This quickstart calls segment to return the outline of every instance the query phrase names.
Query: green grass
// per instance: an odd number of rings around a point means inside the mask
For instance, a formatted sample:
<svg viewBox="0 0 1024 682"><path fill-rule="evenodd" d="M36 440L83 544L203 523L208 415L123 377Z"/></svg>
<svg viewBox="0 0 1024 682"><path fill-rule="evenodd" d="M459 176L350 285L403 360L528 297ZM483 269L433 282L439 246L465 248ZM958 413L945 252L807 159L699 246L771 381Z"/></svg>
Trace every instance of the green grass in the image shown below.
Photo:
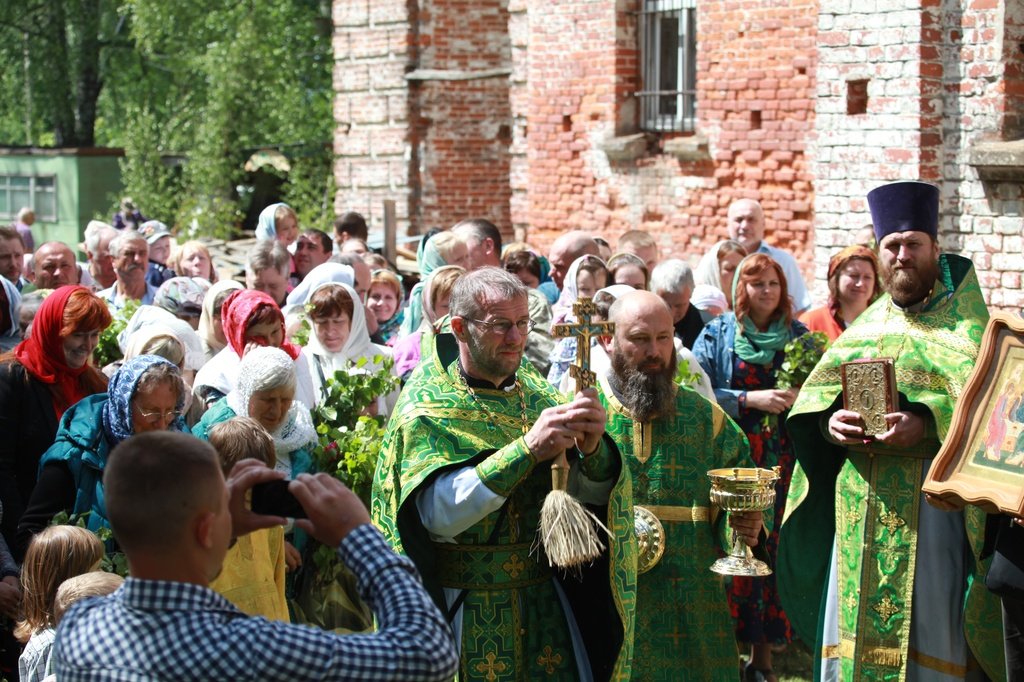
<svg viewBox="0 0 1024 682"><path fill-rule="evenodd" d="M773 655L773 668L778 676L779 682L810 682L813 678L813 657L807 645L801 641L795 641L784 651Z"/></svg>

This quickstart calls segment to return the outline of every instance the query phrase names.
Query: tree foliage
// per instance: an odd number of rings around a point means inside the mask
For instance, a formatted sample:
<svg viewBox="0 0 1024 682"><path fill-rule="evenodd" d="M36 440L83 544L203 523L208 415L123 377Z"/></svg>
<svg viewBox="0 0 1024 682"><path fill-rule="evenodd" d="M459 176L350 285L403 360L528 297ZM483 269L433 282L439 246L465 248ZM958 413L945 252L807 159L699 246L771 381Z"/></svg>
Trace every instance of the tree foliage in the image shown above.
<svg viewBox="0 0 1024 682"><path fill-rule="evenodd" d="M175 222L193 232L227 233L247 208L237 188L247 180L243 165L253 150L275 146L293 161L283 192L309 224L329 221L331 202L323 197L330 191L331 85L330 3L324 0L121 0L28 0L4 4L0 12L0 95L11 105L0 110L0 142L9 144L104 145L125 147L122 173L127 192L147 215ZM168 160L183 160L179 168Z"/></svg>

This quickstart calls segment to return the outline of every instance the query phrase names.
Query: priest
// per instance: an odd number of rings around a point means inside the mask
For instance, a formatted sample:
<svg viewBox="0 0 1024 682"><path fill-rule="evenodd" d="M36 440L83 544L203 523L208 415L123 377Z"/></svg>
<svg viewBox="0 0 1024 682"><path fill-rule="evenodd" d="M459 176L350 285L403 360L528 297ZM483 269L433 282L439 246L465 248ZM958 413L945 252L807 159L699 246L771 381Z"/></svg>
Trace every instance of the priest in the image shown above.
<svg viewBox="0 0 1024 682"><path fill-rule="evenodd" d="M971 261L939 250L939 189L921 182L897 182L875 188L867 196L879 249L882 279L887 291L835 341L802 388L788 420L797 459L780 536L778 583L785 608L799 636L814 644L819 678L827 680L958 680L967 678L977 661L992 679L1002 679L998 604L980 582L984 570L978 559L985 517L978 510L944 511L929 505L920 489L925 475L948 430L954 406L975 363L988 315ZM895 411L884 415L884 432L868 437L862 415L844 408L841 367L846 361L888 357L895 367Z"/></svg>
<svg viewBox="0 0 1024 682"><path fill-rule="evenodd" d="M450 302L451 334L438 334L432 354L411 375L390 421L374 483L371 515L394 547L415 561L432 596L455 630L460 645L461 679L514 680L524 679L627 680L632 656L631 610L635 594L635 543L629 506L629 479L604 433L606 415L594 389L580 392L568 403L522 358L531 326L526 289L513 274L487 266L461 278L454 287ZM574 585L575 577L552 569L536 539L540 509L551 488L551 461L567 450L571 464L570 491L598 510L609 532L602 573L582 572L593 585ZM583 641L593 633L601 636L600 644Z"/></svg>

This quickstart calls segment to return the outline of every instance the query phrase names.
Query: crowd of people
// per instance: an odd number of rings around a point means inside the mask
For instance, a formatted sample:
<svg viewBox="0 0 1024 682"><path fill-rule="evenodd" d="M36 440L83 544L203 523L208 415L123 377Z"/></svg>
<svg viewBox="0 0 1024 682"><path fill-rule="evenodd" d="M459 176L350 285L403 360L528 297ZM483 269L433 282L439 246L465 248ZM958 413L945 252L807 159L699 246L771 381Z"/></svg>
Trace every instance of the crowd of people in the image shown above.
<svg viewBox="0 0 1024 682"><path fill-rule="evenodd" d="M920 483L946 433L988 317L971 262L938 250L938 189L920 182L879 186L868 195L873 226L829 260L825 303L817 308L794 255L765 241L764 209L753 198L732 202L725 217L729 236L702 254L672 253L643 230L626 231L614 243L582 230L562 233L544 253L526 242L505 244L496 225L472 218L422 236L412 277L367 247L367 224L357 213L342 215L331 234L301 227L294 209L278 202L262 210L241 283L217 268L202 241L177 243L169 227L124 202L115 224L89 223L79 264L70 245L47 241L33 250L21 225L1 229L0 508L4 674L9 679L401 679L730 680L774 682L773 655L799 638L811 648L820 680L1018 678L1020 605L998 599L984 589L985 514L924 498ZM392 372L402 389L372 396L364 413L387 423L369 506L316 463L316 411L332 407L329 377L344 372ZM604 552L572 571L551 567L537 534L543 507L558 468L569 467L568 492L600 519ZM866 437L861 415L844 408L841 363L880 356L894 362L899 402L883 433ZM779 472L774 506L724 515L711 503L709 469L757 466ZM327 570L313 547L326 546L342 566L332 598L346 613L314 621L301 605L317 572ZM779 382L788 351L810 332L824 333L831 344L801 387ZM768 577L721 577L708 569L730 546L734 535L775 569ZM100 335L120 316L119 358L99 367L94 359ZM257 491L283 486L299 507L257 509ZM553 326L614 322L602 336L562 337ZM636 520L641 513L658 527L659 553L637 542ZM597 385L579 385L578 356L586 354ZM130 576L114 576L113 554L124 553Z"/></svg>

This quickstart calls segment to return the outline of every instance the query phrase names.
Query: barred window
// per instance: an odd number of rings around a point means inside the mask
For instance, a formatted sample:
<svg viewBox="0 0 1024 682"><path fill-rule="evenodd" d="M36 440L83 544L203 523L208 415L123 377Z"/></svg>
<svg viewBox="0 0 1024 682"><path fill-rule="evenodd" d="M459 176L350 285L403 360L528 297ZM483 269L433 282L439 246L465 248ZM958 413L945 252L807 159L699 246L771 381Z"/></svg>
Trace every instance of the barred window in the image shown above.
<svg viewBox="0 0 1024 682"><path fill-rule="evenodd" d="M54 223L57 219L56 180L55 176L34 176L0 175L0 219L14 220L22 207L32 207L37 219Z"/></svg>
<svg viewBox="0 0 1024 682"><path fill-rule="evenodd" d="M694 130L696 103L696 0L644 0L640 14L641 90L636 93L640 101L640 129L658 132Z"/></svg>

